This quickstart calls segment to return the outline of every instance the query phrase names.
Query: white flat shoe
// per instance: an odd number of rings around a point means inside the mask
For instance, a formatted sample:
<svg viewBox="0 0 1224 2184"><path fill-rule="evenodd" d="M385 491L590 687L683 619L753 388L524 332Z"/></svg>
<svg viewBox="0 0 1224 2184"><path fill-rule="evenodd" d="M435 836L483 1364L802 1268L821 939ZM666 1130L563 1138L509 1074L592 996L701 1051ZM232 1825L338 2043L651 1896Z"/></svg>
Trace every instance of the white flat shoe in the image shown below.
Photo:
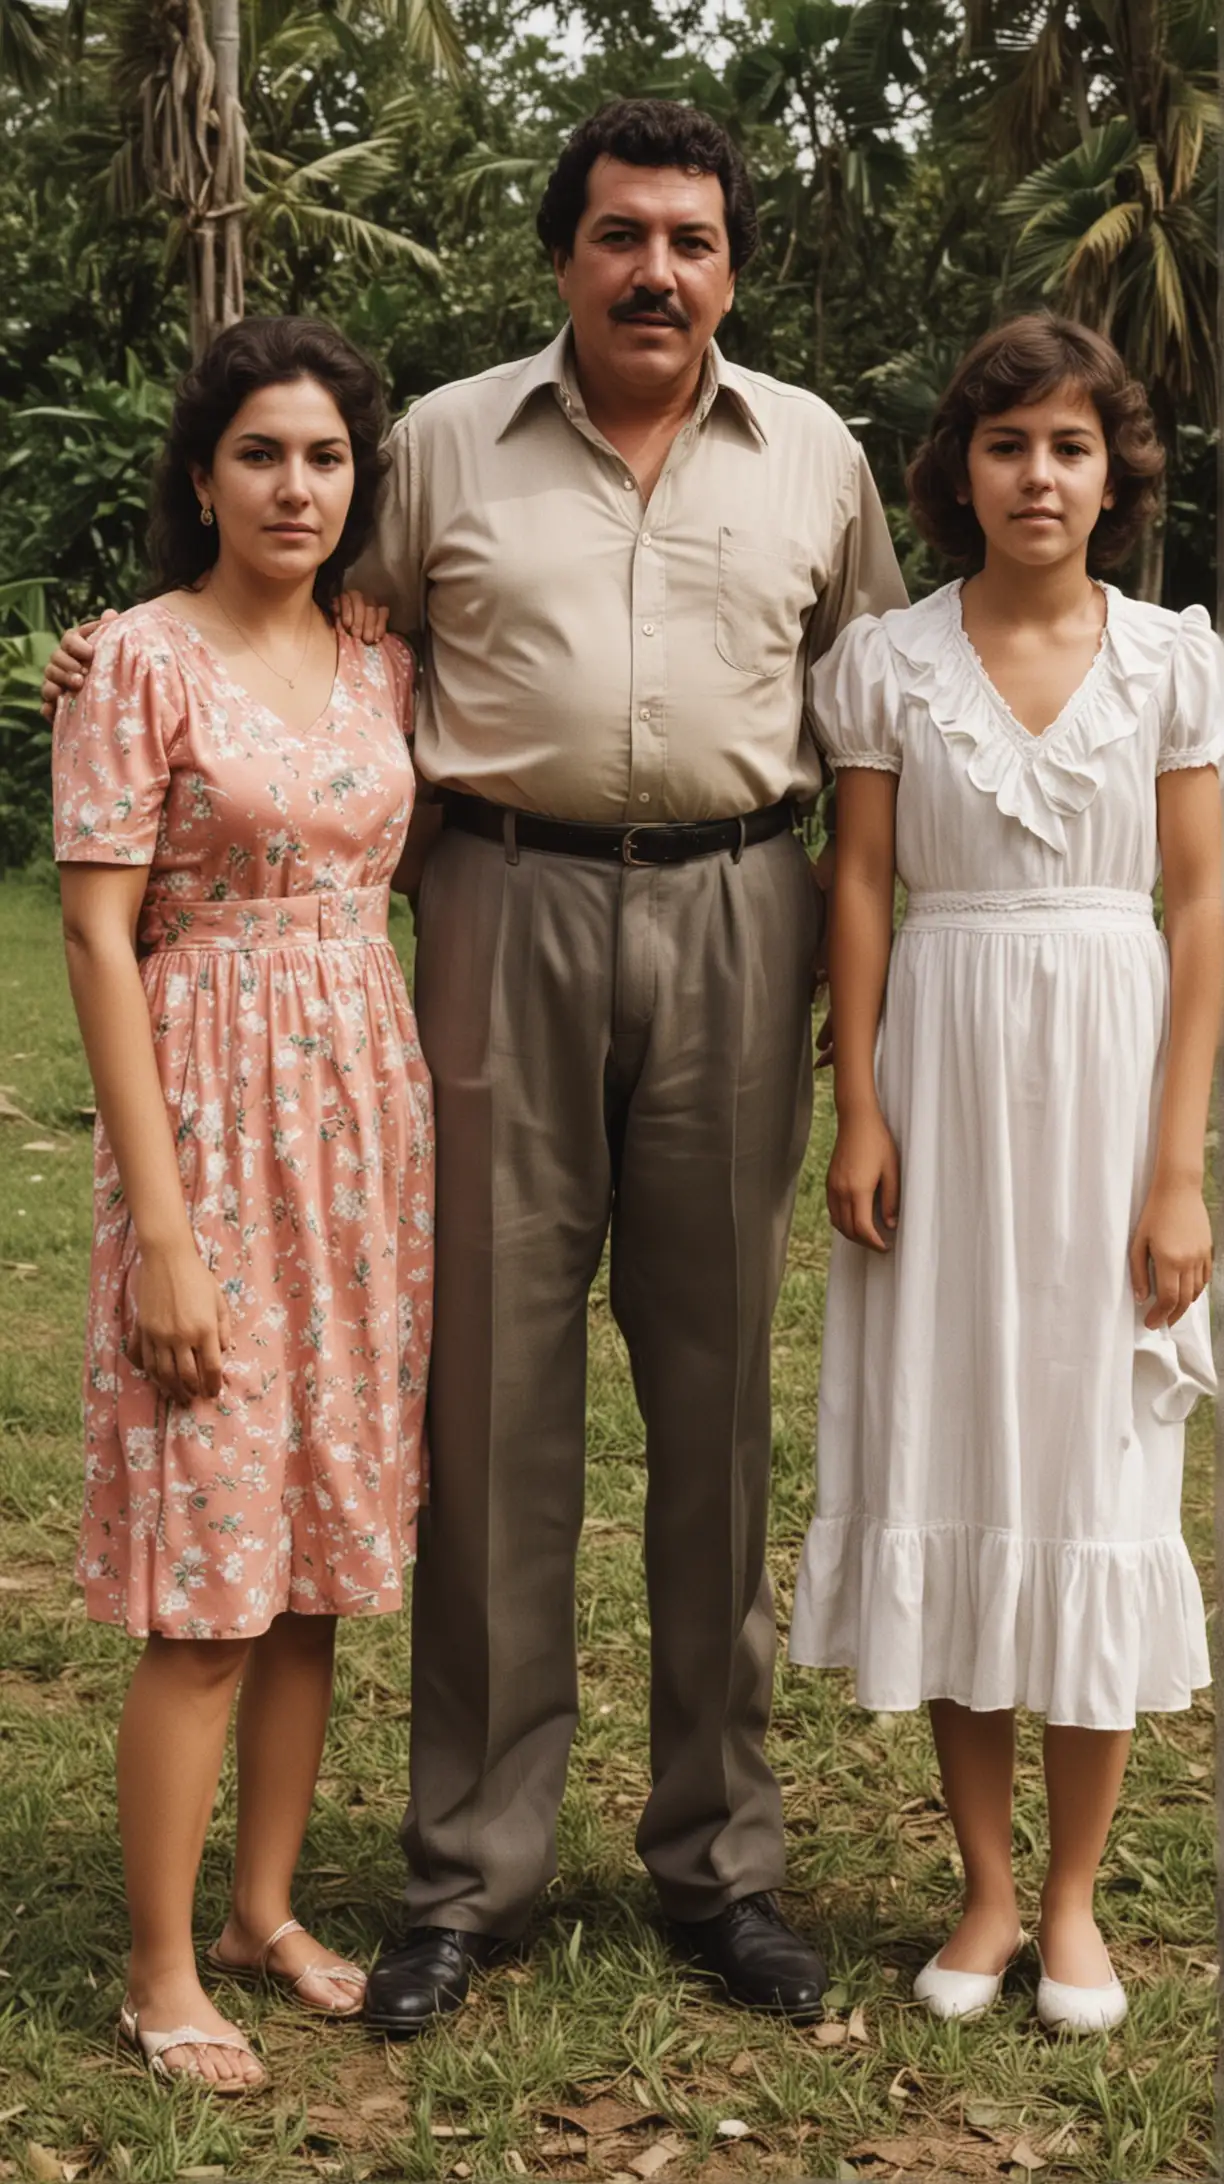
<svg viewBox="0 0 1224 2184"><path fill-rule="evenodd" d="M1040 1977L1036 1997L1036 2009L1039 2020L1046 2029L1088 2034L1111 2030L1125 2019L1128 2009L1127 1994L1111 1968L1111 1981L1106 1987L1093 1988L1055 1981L1048 1976L1039 1950Z"/></svg>
<svg viewBox="0 0 1224 2184"><path fill-rule="evenodd" d="M945 1968L940 1965L940 1951L934 1955L915 1977L912 1990L914 1998L924 2004L932 2015L943 2021L975 2019L984 2014L998 1999L1006 1972L1028 1940L1027 1936L1022 1930L1007 1964L997 1975Z"/></svg>

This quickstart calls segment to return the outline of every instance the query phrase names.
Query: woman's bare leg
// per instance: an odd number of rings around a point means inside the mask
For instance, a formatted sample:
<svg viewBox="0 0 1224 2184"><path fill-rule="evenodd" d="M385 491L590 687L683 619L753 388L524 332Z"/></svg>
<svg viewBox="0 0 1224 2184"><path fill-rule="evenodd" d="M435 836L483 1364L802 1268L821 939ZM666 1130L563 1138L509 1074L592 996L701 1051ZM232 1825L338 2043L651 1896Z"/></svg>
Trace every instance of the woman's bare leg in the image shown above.
<svg viewBox="0 0 1224 2184"><path fill-rule="evenodd" d="M1110 1979L1109 1959L1094 1917L1094 1888L1129 1753L1131 1734L1047 1724L1043 1752L1049 1813L1050 1857L1042 1893L1039 1940L1046 1971L1052 1979L1076 1986L1103 1987Z"/></svg>
<svg viewBox="0 0 1224 2184"><path fill-rule="evenodd" d="M999 1973L1014 1953L1020 1928L1012 1869L1012 1797L1014 1766L1014 1715L1011 1711L976 1712L947 1700L937 1700L929 1708L944 1795L964 1866L965 1908L961 1919L938 1953L941 1969Z"/></svg>
<svg viewBox="0 0 1224 2184"><path fill-rule="evenodd" d="M130 1997L145 2030L168 2030L187 2022L206 2032L223 2033L233 2029L208 2000L197 1975L192 1928L192 1909L199 1862L216 1793L231 1703L248 1652L245 1642L169 1639L151 1635L129 1686L119 1726L117 1764L119 1821L132 1937L128 1983ZM231 2050L183 2047L166 2051L166 2066L211 2080L240 2078L253 2082L265 2075L256 2060Z"/></svg>
<svg viewBox="0 0 1224 2184"><path fill-rule="evenodd" d="M252 1963L269 1936L290 1917L293 1879L315 1792L332 1696L335 1617L284 1613L254 1642L242 1686L237 1716L238 1822L233 1899L230 1917L220 1939L219 1953L237 1965ZM308 1935L297 1933L277 1944L271 1959L274 1969L293 1975L334 1954ZM352 1983L315 1978L303 1985L303 1999L346 2013L361 2003L361 1991Z"/></svg>

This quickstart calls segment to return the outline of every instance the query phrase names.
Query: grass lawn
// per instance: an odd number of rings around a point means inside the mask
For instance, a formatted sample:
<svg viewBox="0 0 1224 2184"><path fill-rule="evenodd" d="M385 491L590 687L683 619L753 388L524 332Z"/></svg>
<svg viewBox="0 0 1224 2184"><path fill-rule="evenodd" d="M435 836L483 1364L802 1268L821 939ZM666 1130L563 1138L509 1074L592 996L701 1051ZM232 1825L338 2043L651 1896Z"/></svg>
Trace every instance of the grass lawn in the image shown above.
<svg viewBox="0 0 1224 2184"><path fill-rule="evenodd" d="M908 1999L911 1975L943 1936L956 1898L955 1856L924 1719L860 1713L844 1676L780 1670L771 1749L784 1789L789 1839L789 1915L820 1939L834 1970L825 2023L800 2031L715 2005L683 1980L661 1944L632 1835L646 1785L646 1621L639 1541L644 1484L640 1424L603 1288L592 1301L589 1498L578 1598L585 1702L561 1827L561 1880L538 1909L529 1955L486 1978L456 2021L412 2045L383 2046L359 2030L301 2021L283 1998L222 1997L258 2034L274 2090L239 2107L159 2089L113 2049L125 1939L112 1784L115 1720L136 1649L118 1633L87 1622L71 1584L80 1474L78 1380L89 1227L88 1083L63 976L55 899L43 887L11 878L0 885L0 1109L0 1194L0 2176L257 2179L548 2176L621 2178L992 2176L1142 2180L1212 2174L1212 2077L1216 2032L1210 1706L1142 1724L1103 1876L1101 1919L1133 2009L1113 2039L1054 2044L1035 2027L1031 1956L1011 1976L1006 2004L981 2024L940 2028ZM337 1703L298 1893L299 1913L345 1953L367 1958L397 1905L409 1703L407 1618L341 1626ZM783 1620L810 1501L810 1461L827 1238L821 1182L831 1123L824 1083L776 1328L773 1562ZM1026 1724L1014 1836L1029 1914L1044 1840L1037 1734ZM234 1791L227 1777L205 1859L196 1922L201 1944L221 1928ZM1208 1572L1211 1420L1204 1408L1193 1424L1186 1511L1192 1550Z"/></svg>

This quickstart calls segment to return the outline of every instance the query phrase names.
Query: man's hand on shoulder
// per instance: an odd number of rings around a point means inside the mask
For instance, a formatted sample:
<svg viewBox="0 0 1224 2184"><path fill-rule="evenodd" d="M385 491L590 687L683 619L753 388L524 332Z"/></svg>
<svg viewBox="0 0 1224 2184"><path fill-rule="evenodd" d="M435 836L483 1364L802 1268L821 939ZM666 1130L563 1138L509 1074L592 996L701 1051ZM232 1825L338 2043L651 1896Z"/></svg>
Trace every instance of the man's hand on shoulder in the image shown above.
<svg viewBox="0 0 1224 2184"><path fill-rule="evenodd" d="M117 610L106 608L99 617L85 621L66 632L45 667L41 696L41 710L47 720L51 722L60 699L79 690L94 658L93 634L102 625L117 617Z"/></svg>
<svg viewBox="0 0 1224 2184"><path fill-rule="evenodd" d="M362 643L373 646L380 643L387 630L389 610L386 606L367 599L359 590L344 590L338 597L335 608L335 616L340 625L347 633L356 635Z"/></svg>

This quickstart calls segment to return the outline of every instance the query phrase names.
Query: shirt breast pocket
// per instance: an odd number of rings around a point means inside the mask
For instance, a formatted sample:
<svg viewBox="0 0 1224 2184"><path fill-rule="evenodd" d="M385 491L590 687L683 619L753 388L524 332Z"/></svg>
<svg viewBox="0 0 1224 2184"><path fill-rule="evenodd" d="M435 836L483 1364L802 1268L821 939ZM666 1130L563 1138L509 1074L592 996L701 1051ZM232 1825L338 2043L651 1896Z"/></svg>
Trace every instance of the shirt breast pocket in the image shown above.
<svg viewBox="0 0 1224 2184"><path fill-rule="evenodd" d="M793 667L803 639L803 615L815 599L810 561L798 543L776 535L721 525L719 529L716 640L719 656L736 671L760 679L774 679Z"/></svg>

